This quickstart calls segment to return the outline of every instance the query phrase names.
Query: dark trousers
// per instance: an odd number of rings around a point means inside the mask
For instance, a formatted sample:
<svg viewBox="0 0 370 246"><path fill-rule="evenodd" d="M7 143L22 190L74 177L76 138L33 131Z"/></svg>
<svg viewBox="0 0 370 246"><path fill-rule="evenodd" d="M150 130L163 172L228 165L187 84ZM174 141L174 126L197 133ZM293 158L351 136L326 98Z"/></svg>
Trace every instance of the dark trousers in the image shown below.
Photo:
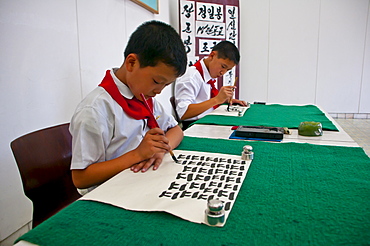
<svg viewBox="0 0 370 246"><path fill-rule="evenodd" d="M195 120L191 121L182 121L182 130L186 130L189 126L191 124L195 122Z"/></svg>

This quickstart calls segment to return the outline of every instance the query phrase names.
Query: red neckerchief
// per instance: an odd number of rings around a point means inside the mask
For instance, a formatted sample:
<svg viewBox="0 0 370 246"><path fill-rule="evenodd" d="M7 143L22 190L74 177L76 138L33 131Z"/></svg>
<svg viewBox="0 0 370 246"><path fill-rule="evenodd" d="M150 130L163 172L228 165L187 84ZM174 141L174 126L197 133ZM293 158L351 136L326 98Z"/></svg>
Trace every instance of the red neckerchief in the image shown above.
<svg viewBox="0 0 370 246"><path fill-rule="evenodd" d="M211 88L211 93L210 91L211 98L212 98L218 95L218 90L214 85L216 81L215 79L211 79L206 83L210 84ZM202 67L200 60L198 60L193 66L197 69L204 81L204 75ZM220 105L216 105L212 108L216 108Z"/></svg>
<svg viewBox="0 0 370 246"><path fill-rule="evenodd" d="M215 79L212 79L207 82L207 83L211 85L211 98L215 97L216 96L217 96L219 91L218 90L215 86L216 85L214 85L216 81Z"/></svg>
<svg viewBox="0 0 370 246"><path fill-rule="evenodd" d="M107 70L106 74L99 86L104 88L110 95L122 108L129 116L137 120L146 119L148 120L148 128L155 128L156 124L151 116L151 112L144 106L143 102L139 100L135 97L132 99L127 99L121 94L110 73L110 70ZM147 101L152 111L153 109L153 102L151 97Z"/></svg>

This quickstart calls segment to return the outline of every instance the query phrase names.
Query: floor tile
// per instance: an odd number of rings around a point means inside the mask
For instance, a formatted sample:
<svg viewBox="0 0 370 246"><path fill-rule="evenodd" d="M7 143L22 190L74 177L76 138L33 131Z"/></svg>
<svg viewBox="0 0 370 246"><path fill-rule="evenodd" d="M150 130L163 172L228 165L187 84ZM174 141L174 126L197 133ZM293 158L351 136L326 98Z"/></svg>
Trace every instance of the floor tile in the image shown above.
<svg viewBox="0 0 370 246"><path fill-rule="evenodd" d="M369 157L370 157L370 119L335 119L335 120L352 138L355 141L362 147Z"/></svg>

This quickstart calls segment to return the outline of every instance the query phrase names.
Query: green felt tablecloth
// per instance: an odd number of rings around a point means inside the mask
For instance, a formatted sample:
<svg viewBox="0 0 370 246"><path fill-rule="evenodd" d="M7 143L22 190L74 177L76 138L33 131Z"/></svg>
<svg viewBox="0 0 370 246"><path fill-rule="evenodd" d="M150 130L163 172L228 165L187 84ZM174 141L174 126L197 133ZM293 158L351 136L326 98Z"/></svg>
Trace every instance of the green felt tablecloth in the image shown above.
<svg viewBox="0 0 370 246"><path fill-rule="evenodd" d="M252 104L242 117L233 116L211 115L207 115L195 122L195 124L206 124L229 125L236 126L240 125L259 126L281 127L298 128L300 122L309 121L321 122L323 129L338 131L336 127L319 108L313 105L306 105L302 106L271 104L272 105Z"/></svg>
<svg viewBox="0 0 370 246"><path fill-rule="evenodd" d="M129 211L109 205L91 201L77 201L23 236L18 239L42 245L213 245L346 245L370 245L370 160L360 147L342 147L289 143L247 142L254 147L255 156L225 226L221 228L216 228L189 222L164 212L137 212ZM245 141L186 137L177 149L224 153L240 155ZM134 183L131 188L136 189Z"/></svg>

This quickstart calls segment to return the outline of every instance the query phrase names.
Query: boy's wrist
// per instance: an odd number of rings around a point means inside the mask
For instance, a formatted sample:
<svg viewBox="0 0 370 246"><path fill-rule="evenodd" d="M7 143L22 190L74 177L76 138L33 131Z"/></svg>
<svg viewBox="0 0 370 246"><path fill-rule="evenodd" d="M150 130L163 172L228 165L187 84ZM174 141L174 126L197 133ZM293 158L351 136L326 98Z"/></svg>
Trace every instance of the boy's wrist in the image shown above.
<svg viewBox="0 0 370 246"><path fill-rule="evenodd" d="M217 97L214 97L210 99L213 100L212 103L213 104L212 107L223 103L224 102L220 102Z"/></svg>

